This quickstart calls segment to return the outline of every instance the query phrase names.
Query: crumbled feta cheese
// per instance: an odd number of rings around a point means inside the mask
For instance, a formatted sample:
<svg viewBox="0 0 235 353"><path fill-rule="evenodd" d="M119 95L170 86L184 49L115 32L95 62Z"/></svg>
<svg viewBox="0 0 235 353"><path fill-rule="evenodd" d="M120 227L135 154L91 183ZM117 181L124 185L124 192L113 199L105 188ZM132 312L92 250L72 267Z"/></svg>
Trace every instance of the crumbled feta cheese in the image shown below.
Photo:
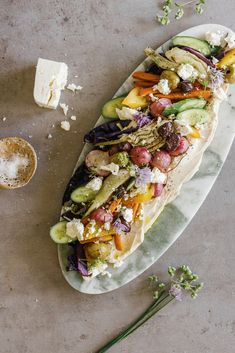
<svg viewBox="0 0 235 353"><path fill-rule="evenodd" d="M163 184L165 183L167 178L166 174L161 172L158 168L156 168L156 167L152 169L151 174L151 182L154 183L158 183Z"/></svg>
<svg viewBox="0 0 235 353"><path fill-rule="evenodd" d="M47 136L48 139L51 139L53 137L51 136L53 135L49 134Z"/></svg>
<svg viewBox="0 0 235 353"><path fill-rule="evenodd" d="M80 241L84 240L83 234L84 232L84 226L80 219L73 219L73 220L67 223L66 228L66 233L70 238L74 239L76 238Z"/></svg>
<svg viewBox="0 0 235 353"><path fill-rule="evenodd" d="M196 71L193 66L189 64L180 64L177 70L177 74L184 80L191 79L195 79L198 75L197 69Z"/></svg>
<svg viewBox="0 0 235 353"><path fill-rule="evenodd" d="M114 175L118 175L119 170L119 166L116 164L112 162L112 163L106 165L101 167L100 169L107 171L109 171Z"/></svg>
<svg viewBox="0 0 235 353"><path fill-rule="evenodd" d="M74 115L72 115L70 119L74 121L76 121L76 116Z"/></svg>
<svg viewBox="0 0 235 353"><path fill-rule="evenodd" d="M92 273L92 277L96 277L98 275L102 273L106 270L108 266L107 263L100 260L96 260L93 264L92 261L90 264L88 261L88 270L91 275Z"/></svg>
<svg viewBox="0 0 235 353"><path fill-rule="evenodd" d="M86 186L86 187L95 191L97 191L101 189L102 183L102 178L98 177L93 178L89 183L88 181L88 184Z"/></svg>
<svg viewBox="0 0 235 353"><path fill-rule="evenodd" d="M68 105L64 103L60 103L60 107L61 107L65 116L67 115L68 109Z"/></svg>
<svg viewBox="0 0 235 353"><path fill-rule="evenodd" d="M105 230L109 231L110 229L110 222L105 222L103 226L104 230Z"/></svg>
<svg viewBox="0 0 235 353"><path fill-rule="evenodd" d="M74 92L78 91L76 90L81 90L83 87L79 85L76 85L73 83L69 84L68 84L66 88L69 90L73 91Z"/></svg>
<svg viewBox="0 0 235 353"><path fill-rule="evenodd" d="M227 46L229 49L235 47L235 34L232 32L228 33L227 35L224 39L225 43L226 41Z"/></svg>
<svg viewBox="0 0 235 353"><path fill-rule="evenodd" d="M131 222L133 219L133 210L132 208L122 207L121 209L121 213L123 217L126 222Z"/></svg>
<svg viewBox="0 0 235 353"><path fill-rule="evenodd" d="M88 224L89 227L87 228L89 228L88 233L89 234L93 234L96 230L96 226L95 228L96 224L96 221L94 220L90 220L90 222Z"/></svg>
<svg viewBox="0 0 235 353"><path fill-rule="evenodd" d="M65 131L69 131L70 129L70 123L67 121L62 121L61 124L61 128L65 130Z"/></svg>
<svg viewBox="0 0 235 353"><path fill-rule="evenodd" d="M3 121L5 122L7 118L5 117L3 117L2 120Z"/></svg>
<svg viewBox="0 0 235 353"><path fill-rule="evenodd" d="M134 116L137 114L139 114L138 110L129 108L127 107L122 107L122 109L116 108L116 111L118 116L120 120L133 120Z"/></svg>
<svg viewBox="0 0 235 353"><path fill-rule="evenodd" d="M150 93L149 96L152 102L154 102L158 100L158 97L154 96L153 93Z"/></svg>
<svg viewBox="0 0 235 353"><path fill-rule="evenodd" d="M171 91L169 85L169 81L166 79L162 79L157 83L159 84L154 85L153 88L154 90L158 90L160 93L168 95Z"/></svg>
<svg viewBox="0 0 235 353"><path fill-rule="evenodd" d="M205 37L206 40L210 45L215 46L219 46L221 45L221 41L223 37L223 33L222 35L221 31L216 31L218 32L206 32Z"/></svg>

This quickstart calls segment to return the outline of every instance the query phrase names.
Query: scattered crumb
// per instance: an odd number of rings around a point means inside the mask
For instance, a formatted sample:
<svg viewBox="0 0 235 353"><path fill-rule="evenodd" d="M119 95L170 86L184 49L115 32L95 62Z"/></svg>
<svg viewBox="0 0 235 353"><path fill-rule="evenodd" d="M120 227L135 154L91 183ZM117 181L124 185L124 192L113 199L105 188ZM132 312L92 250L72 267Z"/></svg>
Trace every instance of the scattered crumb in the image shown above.
<svg viewBox="0 0 235 353"><path fill-rule="evenodd" d="M71 120L76 121L76 119L77 119L75 115L72 115L71 118Z"/></svg>
<svg viewBox="0 0 235 353"><path fill-rule="evenodd" d="M78 75L73 76L76 78L78 78Z"/></svg>
<svg viewBox="0 0 235 353"><path fill-rule="evenodd" d="M35 298L35 301L36 303L40 301L39 300L38 298Z"/></svg>
<svg viewBox="0 0 235 353"><path fill-rule="evenodd" d="M65 116L67 115L68 109L68 105L64 103L60 103L60 107L61 107Z"/></svg>
<svg viewBox="0 0 235 353"><path fill-rule="evenodd" d="M33 136L32 135L28 135L28 137L30 140Z"/></svg>
<svg viewBox="0 0 235 353"><path fill-rule="evenodd" d="M67 85L67 89L72 90L70 91L76 92L77 90L81 90L83 87L79 85L74 85L76 84L72 83Z"/></svg>
<svg viewBox="0 0 235 353"><path fill-rule="evenodd" d="M52 124L52 128L56 127L55 126L55 124Z"/></svg>
<svg viewBox="0 0 235 353"><path fill-rule="evenodd" d="M47 136L48 139L51 139L52 137L53 136L49 133Z"/></svg>
<svg viewBox="0 0 235 353"><path fill-rule="evenodd" d="M70 129L70 123L67 121L62 121L61 124L61 128L65 130L65 131L69 131Z"/></svg>
<svg viewBox="0 0 235 353"><path fill-rule="evenodd" d="M7 119L6 117L3 117L2 120L3 121L5 122Z"/></svg>

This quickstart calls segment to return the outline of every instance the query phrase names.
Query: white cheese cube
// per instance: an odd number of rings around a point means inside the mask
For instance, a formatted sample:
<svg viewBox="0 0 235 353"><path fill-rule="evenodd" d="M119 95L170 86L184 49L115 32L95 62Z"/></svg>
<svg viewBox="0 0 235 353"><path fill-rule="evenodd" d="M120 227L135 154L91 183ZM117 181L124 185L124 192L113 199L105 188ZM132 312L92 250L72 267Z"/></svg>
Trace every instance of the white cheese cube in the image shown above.
<svg viewBox="0 0 235 353"><path fill-rule="evenodd" d="M60 98L61 92L65 87L67 83L68 68L66 64L61 62L57 62L40 58L39 57L37 65L34 88L34 100L39 106L47 108L56 109L58 105Z"/></svg>

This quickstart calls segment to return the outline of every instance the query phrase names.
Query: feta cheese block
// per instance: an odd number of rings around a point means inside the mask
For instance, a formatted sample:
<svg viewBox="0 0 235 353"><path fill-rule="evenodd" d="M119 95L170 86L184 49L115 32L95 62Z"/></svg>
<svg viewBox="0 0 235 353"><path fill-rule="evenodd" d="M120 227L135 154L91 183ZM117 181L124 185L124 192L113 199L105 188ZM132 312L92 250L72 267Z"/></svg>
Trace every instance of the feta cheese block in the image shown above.
<svg viewBox="0 0 235 353"><path fill-rule="evenodd" d="M58 62L50 60L39 58L37 63L35 79L34 90L34 100L39 106L52 109L56 109L58 105L60 98L61 92L65 87L67 83L68 68L66 64L62 62Z"/></svg>

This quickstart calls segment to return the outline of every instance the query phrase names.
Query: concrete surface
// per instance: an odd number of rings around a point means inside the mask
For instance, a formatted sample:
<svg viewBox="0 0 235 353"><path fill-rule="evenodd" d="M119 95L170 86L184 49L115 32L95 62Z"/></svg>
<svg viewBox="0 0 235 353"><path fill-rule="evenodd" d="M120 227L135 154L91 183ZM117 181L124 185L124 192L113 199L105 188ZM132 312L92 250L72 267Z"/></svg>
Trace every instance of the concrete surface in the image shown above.
<svg viewBox="0 0 235 353"><path fill-rule="evenodd" d="M38 152L39 164L35 177L27 187L14 191L0 191L1 229L0 274L0 353L37 353L41 352L58 353L93 353L146 308L152 297L146 283L147 274L165 272L169 264L179 265L185 263L191 265L205 283L205 288L196 302L187 299L181 304L172 304L124 342L109 351L115 353L157 353L233 353L235 343L235 318L234 314L235 286L234 227L235 191L235 150L234 145L215 186L201 209L181 237L156 264L140 277L126 286L114 292L99 296L82 295L69 287L62 277L58 264L56 248L48 236L48 227L58 219L62 194L82 146L82 136L96 121L103 103L110 98L126 77L143 58L143 48L147 45L159 45L177 32L197 24L215 22L234 28L234 0L208 2L205 12L202 16L193 15L189 9L184 19L163 28L156 24L154 18L160 2L153 0L144 1L134 0L107 0L45 1L8 0L0 2L0 115L8 117L4 123L0 118L0 137L20 135L32 142ZM35 105L32 98L34 67L39 56L65 62L70 66L70 81L84 86L83 91L74 95L69 92L63 93L61 101L69 103L78 119L72 123L72 132L63 132L58 125L64 117L60 109L53 111L40 108ZM46 137L48 132L54 136L49 141Z"/></svg>

